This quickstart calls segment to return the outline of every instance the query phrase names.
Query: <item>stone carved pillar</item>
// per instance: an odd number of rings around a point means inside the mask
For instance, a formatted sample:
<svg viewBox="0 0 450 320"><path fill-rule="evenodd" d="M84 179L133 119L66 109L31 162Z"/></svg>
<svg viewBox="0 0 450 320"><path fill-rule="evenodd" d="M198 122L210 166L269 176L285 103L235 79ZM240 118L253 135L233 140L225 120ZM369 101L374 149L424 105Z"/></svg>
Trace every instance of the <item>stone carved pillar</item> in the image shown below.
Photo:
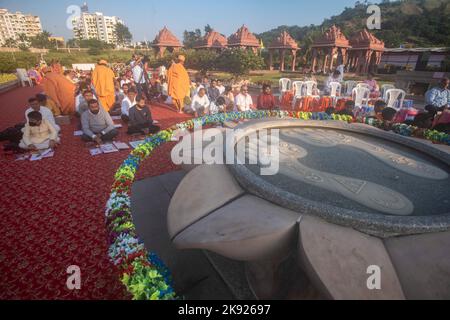
<svg viewBox="0 0 450 320"><path fill-rule="evenodd" d="M324 57L322 69L322 73L326 74L327 65L329 62L328 58L329 56L329 52L326 50L325 49L324 56Z"/></svg>
<svg viewBox="0 0 450 320"><path fill-rule="evenodd" d="M296 57L297 51L298 50L292 50L293 59L292 64L292 71L295 71L296 67L296 61L297 55Z"/></svg>
<svg viewBox="0 0 450 320"><path fill-rule="evenodd" d="M316 72L317 58L317 50L314 48L312 52L312 61L311 70L314 74Z"/></svg>
<svg viewBox="0 0 450 320"><path fill-rule="evenodd" d="M333 71L334 61L334 57L337 51L337 48L332 48L330 51L330 59L329 68L329 72L332 72Z"/></svg>
<svg viewBox="0 0 450 320"><path fill-rule="evenodd" d="M272 71L273 69L273 50L271 49L269 49L269 70Z"/></svg>
<svg viewBox="0 0 450 320"><path fill-rule="evenodd" d="M159 47L158 57L161 58L163 57L165 52L167 48L165 47Z"/></svg>
<svg viewBox="0 0 450 320"><path fill-rule="evenodd" d="M285 49L280 49L280 71L284 71L285 67Z"/></svg>

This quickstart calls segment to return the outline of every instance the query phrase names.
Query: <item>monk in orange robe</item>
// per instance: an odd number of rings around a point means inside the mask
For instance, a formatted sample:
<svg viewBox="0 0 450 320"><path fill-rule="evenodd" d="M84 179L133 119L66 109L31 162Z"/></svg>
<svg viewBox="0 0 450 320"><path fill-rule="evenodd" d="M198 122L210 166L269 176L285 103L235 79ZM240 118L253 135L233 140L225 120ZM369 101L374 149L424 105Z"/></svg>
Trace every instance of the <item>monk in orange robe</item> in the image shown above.
<svg viewBox="0 0 450 320"><path fill-rule="evenodd" d="M51 67L52 71L59 74L63 74L64 70L63 72L63 67L61 65L59 61L54 60L54 61L51 62Z"/></svg>
<svg viewBox="0 0 450 320"><path fill-rule="evenodd" d="M71 115L75 113L75 94L76 86L72 82L67 79L61 74L53 72L51 68L47 67L43 69L44 77L41 84L43 88L45 93L51 98L63 115Z"/></svg>
<svg viewBox="0 0 450 320"><path fill-rule="evenodd" d="M188 74L184 66L185 60L185 56L181 55L177 58L177 62L172 64L168 71L167 75L168 79L168 92L172 99L179 113L181 113L184 105L184 98L190 95L190 79Z"/></svg>
<svg viewBox="0 0 450 320"><path fill-rule="evenodd" d="M113 71L107 66L107 61L101 59L98 64L94 70L92 76L92 84L94 85L96 94L100 102L104 109L108 112L112 109L115 103L115 75Z"/></svg>

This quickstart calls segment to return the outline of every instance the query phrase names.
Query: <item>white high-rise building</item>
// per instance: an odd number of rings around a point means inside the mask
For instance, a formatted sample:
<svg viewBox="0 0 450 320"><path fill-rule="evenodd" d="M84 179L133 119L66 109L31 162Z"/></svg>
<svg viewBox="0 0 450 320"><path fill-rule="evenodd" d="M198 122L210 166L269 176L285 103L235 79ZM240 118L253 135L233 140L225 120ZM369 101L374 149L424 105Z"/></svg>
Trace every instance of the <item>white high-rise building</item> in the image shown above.
<svg viewBox="0 0 450 320"><path fill-rule="evenodd" d="M83 9L79 17L75 17L72 21L74 36L76 38L80 38L84 40L91 39L97 39L106 42L110 44L117 44L117 39L115 35L115 26L119 23L124 24L124 22L115 16L104 16L103 13L98 12L92 13L88 12L87 4L86 3L83 5Z"/></svg>
<svg viewBox="0 0 450 320"><path fill-rule="evenodd" d="M24 14L20 12L16 12L14 13L10 12L6 9L0 9L0 46L4 44L6 39L11 38L18 41L20 34L24 34L29 37L33 37L37 35L43 31L39 16Z"/></svg>

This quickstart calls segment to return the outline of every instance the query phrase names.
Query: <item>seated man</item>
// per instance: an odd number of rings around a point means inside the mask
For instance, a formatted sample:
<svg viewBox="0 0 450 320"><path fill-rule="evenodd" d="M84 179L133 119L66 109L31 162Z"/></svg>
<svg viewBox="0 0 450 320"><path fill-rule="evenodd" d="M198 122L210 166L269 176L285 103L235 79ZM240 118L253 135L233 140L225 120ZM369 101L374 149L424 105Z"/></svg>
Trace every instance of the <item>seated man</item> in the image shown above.
<svg viewBox="0 0 450 320"><path fill-rule="evenodd" d="M252 98L248 92L249 92L248 87L244 85L244 86L241 87L240 93L236 96L235 101L235 103L237 110L241 112L248 111L252 110L253 106L253 103Z"/></svg>
<svg viewBox="0 0 450 320"><path fill-rule="evenodd" d="M83 133L82 140L89 142L93 141L98 144L102 144L102 142L112 141L118 134L118 131L115 127L112 119L108 112L107 112L100 106L98 100L93 99L88 102L89 110L85 112L81 115L81 119L82 129Z"/></svg>
<svg viewBox="0 0 450 320"><path fill-rule="evenodd" d="M214 80L211 82L211 86L207 89L208 97L210 101L216 101L216 100L220 95L221 94L218 88L217 87L217 82L218 81Z"/></svg>
<svg viewBox="0 0 450 320"><path fill-rule="evenodd" d="M53 101L48 97L44 94L37 94L36 97L41 106L48 108L52 113L55 116L59 116L61 115L61 111L60 110L56 105L54 101Z"/></svg>
<svg viewBox="0 0 450 320"><path fill-rule="evenodd" d="M425 93L426 110L432 113L437 114L438 111L443 111L446 107L450 105L450 92L449 88L450 80L447 78L443 78L439 86L431 89Z"/></svg>
<svg viewBox="0 0 450 320"><path fill-rule="evenodd" d="M56 129L53 126L47 119L43 118L41 113L37 111L31 111L28 115L28 121L25 126L23 136L19 146L21 149L33 151L49 149L50 148L54 148L59 141Z"/></svg>
<svg viewBox="0 0 450 320"><path fill-rule="evenodd" d="M354 117L354 113L355 105L354 101L348 100L350 101L346 101L345 106L345 108L337 112L336 114L341 115L348 115Z"/></svg>
<svg viewBox="0 0 450 320"><path fill-rule="evenodd" d="M212 102L211 102L209 110L211 115L215 114L220 113L226 112L227 106L225 97L221 96L219 96L216 101Z"/></svg>
<svg viewBox="0 0 450 320"><path fill-rule="evenodd" d="M153 121L150 109L146 104L145 96L139 95L136 99L136 103L129 111L129 119L128 134L143 134L147 135L150 134L154 134L160 131L160 127L153 124Z"/></svg>
<svg viewBox="0 0 450 320"><path fill-rule="evenodd" d="M220 95L225 99L226 108L225 112L230 112L234 111L235 107L235 102L234 104L235 99L234 95L232 91L232 87L231 86L227 86L225 89L224 93Z"/></svg>
<svg viewBox="0 0 450 320"><path fill-rule="evenodd" d="M192 113L196 117L202 116L207 113L209 112L210 102L208 97L206 94L206 90L205 88L201 88L198 93L192 100L191 106L187 113Z"/></svg>
<svg viewBox="0 0 450 320"><path fill-rule="evenodd" d="M83 99L79 106L78 113L80 116L85 112L89 110L88 101L94 99L94 95L92 91L90 90L85 90L83 93Z"/></svg>
<svg viewBox="0 0 450 320"><path fill-rule="evenodd" d="M260 110L268 110L272 111L275 107L276 103L275 98L272 93L270 85L266 84L264 84L262 90L262 94L258 96L257 103L257 109Z"/></svg>
<svg viewBox="0 0 450 320"><path fill-rule="evenodd" d="M124 98L121 104L121 114L122 120L126 122L129 121L129 111L136 103L136 97L137 93L135 88L133 87L129 89L127 94Z"/></svg>
<svg viewBox="0 0 450 320"><path fill-rule="evenodd" d="M52 112L47 108L43 106L40 105L40 103L37 98L30 98L28 101L30 105L30 106L25 112L25 116L28 122L28 116L32 111L36 111L41 113L43 119L45 119L51 123L52 125L56 130L58 132L60 131L60 127L56 124L55 119Z"/></svg>
<svg viewBox="0 0 450 320"><path fill-rule="evenodd" d="M384 108L382 112L382 120L389 122L392 122L394 119L397 112L395 109L391 108Z"/></svg>
<svg viewBox="0 0 450 320"><path fill-rule="evenodd" d="M375 102L374 109L374 117L377 119L381 120L382 118L382 113L385 108L386 108L387 104L383 100L379 100Z"/></svg>
<svg viewBox="0 0 450 320"><path fill-rule="evenodd" d="M219 90L221 96L225 91L226 89L225 87L222 83L222 81L218 79L217 82L217 87Z"/></svg>

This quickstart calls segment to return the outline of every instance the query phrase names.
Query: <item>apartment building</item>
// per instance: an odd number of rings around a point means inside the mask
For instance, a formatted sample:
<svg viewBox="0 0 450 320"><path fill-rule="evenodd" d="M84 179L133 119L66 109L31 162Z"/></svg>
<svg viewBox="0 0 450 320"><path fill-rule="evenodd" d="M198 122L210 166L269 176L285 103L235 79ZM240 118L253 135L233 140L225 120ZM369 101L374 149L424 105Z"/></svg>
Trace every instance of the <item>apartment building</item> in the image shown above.
<svg viewBox="0 0 450 320"><path fill-rule="evenodd" d="M72 20L74 36L75 38L88 39L96 39L112 44L117 44L117 40L115 34L115 26L119 23L124 24L118 17L112 16L106 16L99 12L92 13L86 12L84 10L79 17L76 17Z"/></svg>
<svg viewBox="0 0 450 320"><path fill-rule="evenodd" d="M4 44L7 39L11 38L15 40L19 39L20 34L24 34L30 37L36 36L43 31L40 19L38 16L36 16L19 12L12 13L5 9L0 9L0 46Z"/></svg>

